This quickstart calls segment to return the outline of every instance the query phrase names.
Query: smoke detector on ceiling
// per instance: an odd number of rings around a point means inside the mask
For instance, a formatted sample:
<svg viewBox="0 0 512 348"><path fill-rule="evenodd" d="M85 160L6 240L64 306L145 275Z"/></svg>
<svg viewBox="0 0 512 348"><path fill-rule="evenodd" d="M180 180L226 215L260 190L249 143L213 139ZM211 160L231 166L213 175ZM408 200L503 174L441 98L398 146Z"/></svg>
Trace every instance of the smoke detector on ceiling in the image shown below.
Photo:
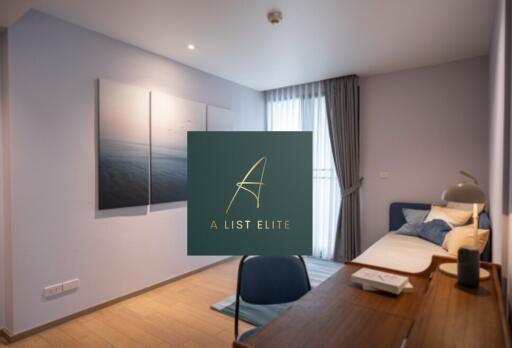
<svg viewBox="0 0 512 348"><path fill-rule="evenodd" d="M282 20L283 16L282 17L282 12L278 10L273 10L268 12L267 17L268 21L273 25L279 24Z"/></svg>

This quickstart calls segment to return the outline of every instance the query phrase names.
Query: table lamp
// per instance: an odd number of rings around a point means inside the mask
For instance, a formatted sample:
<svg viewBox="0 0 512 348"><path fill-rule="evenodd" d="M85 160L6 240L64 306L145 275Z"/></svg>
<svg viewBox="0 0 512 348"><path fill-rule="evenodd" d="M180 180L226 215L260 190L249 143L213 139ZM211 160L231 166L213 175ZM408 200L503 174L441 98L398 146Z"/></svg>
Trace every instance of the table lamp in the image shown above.
<svg viewBox="0 0 512 348"><path fill-rule="evenodd" d="M474 286L478 286L479 279L487 279L490 275L488 271L480 267L480 263L479 259L480 255L478 243L478 234L479 220L478 204L484 204L486 200L485 194L478 184L477 179L464 171L460 171L461 174L473 180L474 183L460 182L455 185L450 187L442 193L442 200L450 202L465 203L473 204L473 218L474 240L473 245L463 246L459 250L457 263L445 263L440 265L441 271L458 277L459 281L462 285Z"/></svg>

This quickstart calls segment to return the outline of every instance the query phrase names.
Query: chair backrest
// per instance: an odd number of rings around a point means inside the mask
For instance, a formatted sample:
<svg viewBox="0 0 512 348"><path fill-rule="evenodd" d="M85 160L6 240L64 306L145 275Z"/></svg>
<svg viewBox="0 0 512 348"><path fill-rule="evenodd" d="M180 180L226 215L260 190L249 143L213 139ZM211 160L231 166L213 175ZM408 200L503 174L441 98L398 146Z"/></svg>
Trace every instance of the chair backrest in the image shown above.
<svg viewBox="0 0 512 348"><path fill-rule="evenodd" d="M305 294L311 289L307 272L304 262L301 258L293 256L256 256L241 260L239 272L239 295L245 302L262 305L283 303L297 300Z"/></svg>

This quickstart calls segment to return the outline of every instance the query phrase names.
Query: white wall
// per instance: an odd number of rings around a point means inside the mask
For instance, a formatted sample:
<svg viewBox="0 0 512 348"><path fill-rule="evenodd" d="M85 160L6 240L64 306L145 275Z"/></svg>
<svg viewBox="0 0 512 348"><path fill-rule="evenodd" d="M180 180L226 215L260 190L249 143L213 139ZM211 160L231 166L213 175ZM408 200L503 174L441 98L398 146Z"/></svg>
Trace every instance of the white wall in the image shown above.
<svg viewBox="0 0 512 348"><path fill-rule="evenodd" d="M3 147L3 111L4 105L3 101L4 97L3 89L4 51L4 44L3 44L6 33L0 27L0 328L5 327L5 303L4 305L5 297L4 289L5 287L4 268L5 264L3 261L5 260L4 253L4 223L5 219L4 210L4 179L3 174L4 170Z"/></svg>
<svg viewBox="0 0 512 348"><path fill-rule="evenodd" d="M10 250L8 247L10 240L10 234L7 233L10 227L10 216L9 212L10 206L9 202L10 192L9 180L10 180L8 163L9 161L9 154L8 150L9 146L9 135L8 131L9 121L8 115L9 107L7 78L8 74L7 68L8 64L7 53L7 32L0 32L0 328L6 327L11 324L10 315L12 312L11 298L12 290L10 284L11 279L10 264Z"/></svg>
<svg viewBox="0 0 512 348"><path fill-rule="evenodd" d="M186 257L186 204L182 203L152 206L150 211L139 207L100 212L96 210L96 113L95 80L99 77L162 91L177 96L232 109L238 130L264 130L263 97L260 93L188 67L145 51L37 12L31 12L9 29L10 132L11 158L10 167L12 198L10 202L12 225L10 229L12 258L13 323L10 332L17 333L80 310L219 260L219 257ZM81 287L77 292L48 301L41 298L41 291L44 286L76 277L81 279ZM189 54L202 54L199 50Z"/></svg>
<svg viewBox="0 0 512 348"><path fill-rule="evenodd" d="M8 36L6 31L0 37L1 74L0 79L1 112L0 125L0 196L0 289L1 297L0 301L2 309L2 327L12 327L12 283L10 237L10 194L11 190L10 181L10 173L9 166L10 160L9 107L8 62L7 50Z"/></svg>
<svg viewBox="0 0 512 348"><path fill-rule="evenodd" d="M494 28L489 59L489 97L490 101L489 105L490 121L490 162L489 171L490 175L489 186L490 210L491 218L495 232L493 236L493 259L504 266L504 274L506 274L508 252L507 251L508 228L507 223L507 214L505 210L505 201L509 197L504 193L504 189L506 164L504 160L507 139L505 129L506 122L505 107L505 54L506 44L505 39L506 27L505 0L499 0L497 4L497 10L494 22Z"/></svg>
<svg viewBox="0 0 512 348"><path fill-rule="evenodd" d="M488 179L488 64L486 56L450 63L363 78L360 83L361 151L361 170L364 180L361 192L362 208L362 250L366 248L387 232L389 204L394 201L417 202L441 202L441 192L448 186L462 180L458 170L463 169L475 175L486 190ZM379 179L380 171L389 171L389 179Z"/></svg>
<svg viewBox="0 0 512 348"><path fill-rule="evenodd" d="M490 176L489 184L490 188L490 210L494 234L493 246L494 250L493 261L503 265L502 274L506 281L505 286L507 295L509 315L510 315L510 304L512 300L512 239L510 235L512 223L512 202L511 157L512 152L511 143L511 121L510 108L511 98L510 81L512 52L508 51L512 48L510 28L511 4L510 0L498 0L497 10L495 15L493 36L490 51L490 65L489 83L490 101L489 105L490 119L490 164L489 168Z"/></svg>

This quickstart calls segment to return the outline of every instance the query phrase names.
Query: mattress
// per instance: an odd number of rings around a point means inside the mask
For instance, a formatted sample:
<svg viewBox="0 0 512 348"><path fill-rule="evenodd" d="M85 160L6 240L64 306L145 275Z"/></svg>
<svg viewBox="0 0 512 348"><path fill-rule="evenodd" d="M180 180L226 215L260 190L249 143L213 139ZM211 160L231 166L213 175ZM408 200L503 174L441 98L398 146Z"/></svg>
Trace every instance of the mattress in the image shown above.
<svg viewBox="0 0 512 348"><path fill-rule="evenodd" d="M450 256L446 250L435 244L418 237L401 235L394 232L389 232L352 261L363 264L373 265L410 273L418 273L427 269L430 264L433 255Z"/></svg>

